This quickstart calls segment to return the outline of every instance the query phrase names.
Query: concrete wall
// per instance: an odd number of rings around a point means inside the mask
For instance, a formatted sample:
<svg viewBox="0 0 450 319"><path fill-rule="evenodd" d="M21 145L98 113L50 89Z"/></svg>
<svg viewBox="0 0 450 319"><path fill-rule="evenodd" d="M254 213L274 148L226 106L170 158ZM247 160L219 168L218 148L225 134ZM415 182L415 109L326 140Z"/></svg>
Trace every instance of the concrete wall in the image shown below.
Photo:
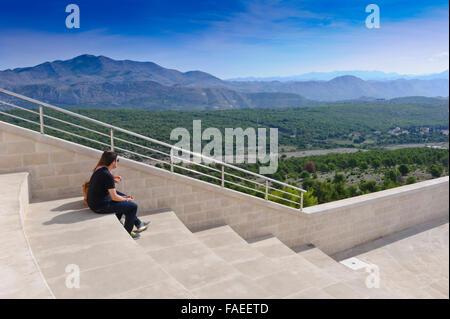
<svg viewBox="0 0 450 319"><path fill-rule="evenodd" d="M449 178L445 177L424 182L307 208L301 213L297 210L227 189L126 159L121 159L115 175L121 175L125 181L118 185L118 189L128 194L135 196L141 215L150 210L170 207L191 230L195 231L219 225L228 224L244 238L248 239L271 234L277 237L290 247L312 243L328 254L332 254L354 246L439 217L449 216ZM30 171L30 187L33 200L47 200L70 196L81 195L81 185L89 176L102 152L96 150L0 122L0 173L23 171Z"/></svg>

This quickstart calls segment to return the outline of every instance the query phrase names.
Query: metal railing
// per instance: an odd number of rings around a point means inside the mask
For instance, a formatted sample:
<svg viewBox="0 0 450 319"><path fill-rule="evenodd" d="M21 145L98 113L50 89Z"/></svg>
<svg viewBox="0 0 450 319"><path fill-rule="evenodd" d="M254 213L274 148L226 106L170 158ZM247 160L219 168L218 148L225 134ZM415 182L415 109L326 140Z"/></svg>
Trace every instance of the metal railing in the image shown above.
<svg viewBox="0 0 450 319"><path fill-rule="evenodd" d="M237 190L243 189L245 193L276 202L280 204L290 203L302 210L303 206L303 195L306 191L297 187L250 171L222 161L145 136L128 130L105 123L28 97L0 88L0 92L27 102L38 105L38 112L31 109L1 100L0 103L10 108L18 109L39 116L38 122L6 112L0 110L0 114L19 120L38 125L41 134L45 134L45 128L107 147L114 151L119 151L130 154L132 156L149 160L148 164L162 164L174 174L183 171L189 176L194 178L199 176L205 178L207 182L216 183L222 187L228 187ZM109 133L103 132L54 117L44 113L44 107L108 129ZM43 119L48 119L92 133L97 134L108 140L108 144L97 139L90 138L46 124ZM159 149L153 148L118 137L116 132L158 145ZM117 141L151 153L144 154L123 147L119 147ZM189 155L189 160L178 155L179 151ZM205 160L215 166L202 164ZM168 148L169 152L164 152L160 148ZM236 174L247 174L247 178ZM289 193L282 188L292 189ZM214 172L209 174L204 172L206 170ZM270 190L278 192L277 196ZM201 161L193 161L194 157ZM229 171L235 171L234 175ZM178 165L183 163L188 165ZM197 168L202 168L202 171Z"/></svg>

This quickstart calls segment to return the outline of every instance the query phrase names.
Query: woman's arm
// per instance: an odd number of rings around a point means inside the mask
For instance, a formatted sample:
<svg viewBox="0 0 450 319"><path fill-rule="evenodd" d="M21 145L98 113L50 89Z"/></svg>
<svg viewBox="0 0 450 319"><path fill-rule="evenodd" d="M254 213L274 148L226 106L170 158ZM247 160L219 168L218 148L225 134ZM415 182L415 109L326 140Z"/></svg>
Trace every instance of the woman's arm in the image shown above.
<svg viewBox="0 0 450 319"><path fill-rule="evenodd" d="M111 199L116 202L129 201L130 201L130 199L122 196L118 195L115 188L111 188L113 189L108 189Z"/></svg>
<svg viewBox="0 0 450 319"><path fill-rule="evenodd" d="M116 183L120 183L122 180L121 176L113 176L115 184Z"/></svg>

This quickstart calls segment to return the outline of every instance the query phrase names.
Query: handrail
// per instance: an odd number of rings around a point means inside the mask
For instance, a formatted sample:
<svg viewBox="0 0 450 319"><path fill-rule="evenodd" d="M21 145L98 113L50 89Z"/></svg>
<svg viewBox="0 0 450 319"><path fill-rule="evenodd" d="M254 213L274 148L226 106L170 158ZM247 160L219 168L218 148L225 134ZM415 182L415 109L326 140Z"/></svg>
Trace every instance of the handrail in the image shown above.
<svg viewBox="0 0 450 319"><path fill-rule="evenodd" d="M225 175L229 175L262 186L262 184L255 181L251 181L242 177L223 171L224 167L229 168L247 174L265 181L265 198L272 197L281 198L268 193L270 188L276 189L268 186L268 182L293 189L300 192L300 196L280 190L282 192L300 199L299 205L301 211L303 208L303 194L306 190L244 169L207 156L178 147L128 130L73 112L67 110L59 107L0 88L0 92L20 99L29 102L39 105L39 112L31 112L40 116L40 122L27 121L40 125L41 133L44 134L44 128L47 127L51 129L72 135L76 135L44 124L43 119L46 117L55 120L105 136L110 135L103 133L72 123L68 122L52 117L43 114L43 107L45 107L104 127L110 129L111 149L114 149L114 139L155 152L160 153L166 156L170 156L171 171L173 172L173 158L179 158L173 154L174 150L197 157L212 163L222 166L222 184L227 183L250 189L248 186L241 185L225 180ZM166 147L170 149L170 154L143 146L120 138L114 137L114 131L120 132L153 143ZM116 148L135 155L145 157L154 160L159 160L134 152L116 147ZM0 101L0 103L13 107L23 109L25 108L6 102ZM195 171L193 172L213 178L217 177ZM195 161L187 161L192 164L206 167ZM294 203L293 201L283 198L280 199ZM220 171L209 166L208 169ZM3 112L0 112L0 114L9 115ZM16 118L23 119L16 116L12 116ZM176 167L186 168L176 165ZM104 142L99 144L106 145ZM93 140L83 137L88 140Z"/></svg>

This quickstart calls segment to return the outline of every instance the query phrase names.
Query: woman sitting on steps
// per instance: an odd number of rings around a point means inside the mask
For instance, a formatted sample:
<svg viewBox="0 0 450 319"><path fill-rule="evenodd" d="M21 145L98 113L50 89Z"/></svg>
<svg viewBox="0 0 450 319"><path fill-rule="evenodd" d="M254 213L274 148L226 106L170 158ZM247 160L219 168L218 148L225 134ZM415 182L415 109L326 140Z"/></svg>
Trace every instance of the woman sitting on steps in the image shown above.
<svg viewBox="0 0 450 319"><path fill-rule="evenodd" d="M132 196L128 196L120 192L115 189L115 183L118 183L122 180L120 176L113 176L110 171L116 168L119 161L117 153L110 151L105 151L102 155L90 179L87 195L87 203L90 209L99 214L115 213L119 220L125 214L125 221L124 226L128 233L135 239L141 236L137 233L147 229L149 222L142 222L136 217L138 207ZM135 225L137 228L136 232L131 231Z"/></svg>

